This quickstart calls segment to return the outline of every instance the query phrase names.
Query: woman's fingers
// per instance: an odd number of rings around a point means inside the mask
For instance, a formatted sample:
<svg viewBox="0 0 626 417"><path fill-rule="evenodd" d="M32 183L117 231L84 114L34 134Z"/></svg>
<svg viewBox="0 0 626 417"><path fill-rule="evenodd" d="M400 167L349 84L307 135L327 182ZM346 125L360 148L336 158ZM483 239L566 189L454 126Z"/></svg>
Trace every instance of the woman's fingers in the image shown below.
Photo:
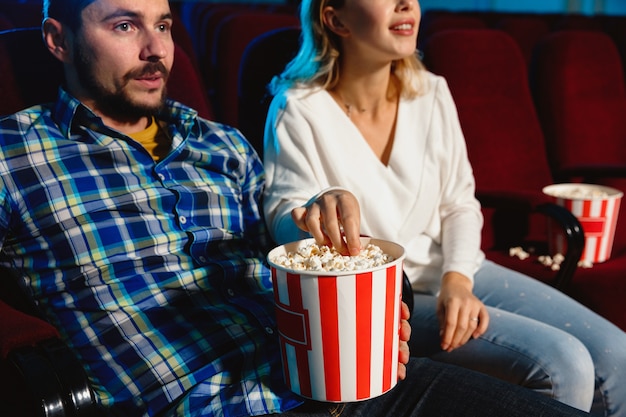
<svg viewBox="0 0 626 417"><path fill-rule="evenodd" d="M475 330L472 334L472 338L477 338L485 333L489 325L489 320L490 320L488 312L485 306L481 305L480 311L478 315L478 324Z"/></svg>
<svg viewBox="0 0 626 417"><path fill-rule="evenodd" d="M360 236L360 210L358 202L354 195L344 190L331 190L319 196L307 205L293 209L291 213L293 221L300 229L310 233L317 243L332 246L343 254L356 255L361 251Z"/></svg>
<svg viewBox="0 0 626 417"><path fill-rule="evenodd" d="M451 351L465 344L472 338L478 337L486 332L489 322L489 317L486 308L481 304L476 304L462 307L458 306L454 303L450 303L445 309L440 320L442 324L441 337L441 348L446 351Z"/></svg>

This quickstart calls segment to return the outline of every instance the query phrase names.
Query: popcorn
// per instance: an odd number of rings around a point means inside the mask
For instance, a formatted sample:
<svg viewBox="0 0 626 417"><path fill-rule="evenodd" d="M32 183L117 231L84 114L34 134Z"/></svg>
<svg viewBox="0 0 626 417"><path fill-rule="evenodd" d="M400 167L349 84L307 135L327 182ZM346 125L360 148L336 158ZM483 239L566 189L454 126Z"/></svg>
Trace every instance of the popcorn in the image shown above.
<svg viewBox="0 0 626 417"><path fill-rule="evenodd" d="M509 249L509 256L513 257L514 256L515 256L522 260L527 259L530 255L528 252L524 251L522 247L514 247Z"/></svg>
<svg viewBox="0 0 626 417"><path fill-rule="evenodd" d="M539 256L538 257L538 261L543 265L547 267L551 267L553 264L554 263L552 257L551 257L548 255L541 255Z"/></svg>
<svg viewBox="0 0 626 417"><path fill-rule="evenodd" d="M549 268L554 271L556 271L560 270L561 263L563 262L564 258L563 254L558 253L551 257L548 255L538 257L538 261L543 265Z"/></svg>
<svg viewBox="0 0 626 417"><path fill-rule="evenodd" d="M383 265L393 261L393 257L385 253L377 246L373 244L368 244L357 256L348 256L340 254L337 250L326 245L318 245L314 243L301 247L295 252L289 252L286 254L277 256L271 260L273 263L289 269L301 271L322 271L333 272L356 271L368 269Z"/></svg>
<svg viewBox="0 0 626 417"><path fill-rule="evenodd" d="M564 198L569 199L582 199L586 200L599 199L607 199L610 195L609 193L601 189L593 187L584 187L576 187L565 189L558 189L550 194L556 197Z"/></svg>
<svg viewBox="0 0 626 417"><path fill-rule="evenodd" d="M537 257L537 261L546 267L554 271L560 270L560 267L565 258L563 254L558 253L553 256L545 255L540 255ZM520 247L513 247L509 249L509 256L516 256L520 259L524 260L530 255ZM585 268L593 268L593 262L585 260L580 260L578 263L578 267Z"/></svg>

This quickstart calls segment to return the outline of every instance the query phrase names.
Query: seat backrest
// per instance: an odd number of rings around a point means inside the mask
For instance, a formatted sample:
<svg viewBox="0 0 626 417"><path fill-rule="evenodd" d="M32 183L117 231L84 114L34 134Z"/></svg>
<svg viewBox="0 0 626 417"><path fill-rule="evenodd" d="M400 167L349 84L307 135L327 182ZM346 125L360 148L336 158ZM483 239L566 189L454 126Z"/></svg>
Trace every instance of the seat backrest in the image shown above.
<svg viewBox="0 0 626 417"><path fill-rule="evenodd" d="M224 3L209 3L207 7L201 11L202 15L198 16L198 26L197 31L199 44L198 45L199 51L204 57L205 53L210 62L212 57L215 33L216 28L218 27L222 20L233 14L256 10L256 7L251 3L237 3L228 2Z"/></svg>
<svg viewBox="0 0 626 417"><path fill-rule="evenodd" d="M450 12L437 10L425 11L421 19L417 43L419 49L422 49L423 45L427 41L429 37L438 32L451 29L482 29L487 28L486 22L480 16L462 13Z"/></svg>
<svg viewBox="0 0 626 417"><path fill-rule="evenodd" d="M604 165L626 166L626 91L621 58L615 44L607 34L597 31L581 31L570 30L555 32L546 37L537 45L535 58L531 67L532 86L540 119L545 131L550 159L554 172L564 180L581 169Z"/></svg>
<svg viewBox="0 0 626 417"><path fill-rule="evenodd" d="M458 109L459 118L467 143L469 156L473 166L478 188L493 190L539 190L552 181L545 150L544 139L531 96L527 76L527 67L519 48L513 39L503 31L492 29L477 30L450 30L433 34L424 46L424 60L428 69L446 78Z"/></svg>
<svg viewBox="0 0 626 417"><path fill-rule="evenodd" d="M27 2L11 1L0 1L0 13L6 16L12 23L14 27L23 27L40 26L42 19L42 1L35 2L31 1Z"/></svg>
<svg viewBox="0 0 626 417"><path fill-rule="evenodd" d="M611 36L617 47L622 60L622 65L625 77L626 77L626 15L613 15L611 16L604 16L604 27L606 32Z"/></svg>
<svg viewBox="0 0 626 417"><path fill-rule="evenodd" d="M532 85L540 118L545 132L551 164L557 180L562 181L580 181L604 184L626 192L626 92L622 62L616 45L608 35L599 31L585 31L567 30L553 33L543 39L537 46L531 72ZM622 201L613 247L613 255L626 251L626 204Z"/></svg>
<svg viewBox="0 0 626 417"><path fill-rule="evenodd" d="M186 26L184 24L178 10L172 7L172 17L173 21L172 32L172 37L174 41L186 54L189 57L199 73L199 65L195 48L192 37Z"/></svg>
<svg viewBox="0 0 626 417"><path fill-rule="evenodd" d="M508 34L496 29L470 30L448 30L432 35L423 49L426 66L432 71L446 78L457 107L461 126L465 137L470 161L473 167L478 197L484 202L483 197L491 195L505 195L518 196L522 201L535 202L543 200L542 188L553 182L546 155L544 139L530 93L527 76L527 66L516 43ZM518 243L526 236L538 241L544 241L546 232L545 218L521 216L515 210L503 209L483 204L484 225L482 232L482 247L486 250L494 248L509 248L511 243Z"/></svg>
<svg viewBox="0 0 626 417"><path fill-rule="evenodd" d="M199 116L212 120L216 118L213 107L208 97L204 83L199 73L196 65L185 51L176 44L174 62L167 85L169 97L182 103L198 111Z"/></svg>
<svg viewBox="0 0 626 417"><path fill-rule="evenodd" d="M183 24L190 35L197 55L198 53L198 42L200 41L198 36L200 33L201 21L205 13L218 3L183 1L178 3L178 13Z"/></svg>
<svg viewBox="0 0 626 417"><path fill-rule="evenodd" d="M7 17L4 14L0 13L0 31L2 31L14 28L14 25L12 21Z"/></svg>
<svg viewBox="0 0 626 417"><path fill-rule="evenodd" d="M30 28L21 28L0 32L0 79L0 115L10 114L30 106L41 103L54 101L56 97L58 86L63 80L63 69L61 63L54 58L44 46L39 28L32 27Z"/></svg>
<svg viewBox="0 0 626 417"><path fill-rule="evenodd" d="M213 47L214 53L215 80L214 78L215 94L214 107L218 121L237 127L238 119L238 75L242 56L247 45L256 37L277 28L295 26L299 24L299 20L297 16L290 14L275 13L267 11L251 11L233 14L224 19L216 30Z"/></svg>
<svg viewBox="0 0 626 417"><path fill-rule="evenodd" d="M599 16L592 16L580 14L570 13L561 15L560 17L553 22L552 29L556 31L561 30L585 30L602 31L604 30L603 21Z"/></svg>
<svg viewBox="0 0 626 417"><path fill-rule="evenodd" d="M210 96L212 100L214 96L215 64L215 40L217 29L222 21L231 15L247 11L252 10L252 6L246 3L211 3L205 8L200 10L201 14L197 19L197 32L191 35L196 38L196 49L202 76L210 90Z"/></svg>
<svg viewBox="0 0 626 417"><path fill-rule="evenodd" d="M30 106L41 103L54 101L57 95L58 87L63 82L63 69L61 63L54 58L44 46L39 28L31 27L0 32L0 95L0 115L10 114ZM202 117L213 119L213 110L209 102L197 71L191 60L181 48L176 47L175 51L174 64L168 84L168 90L169 96L197 110Z"/></svg>
<svg viewBox="0 0 626 417"><path fill-rule="evenodd" d="M264 126L271 98L267 86L274 76L281 73L287 64L295 55L299 46L300 28L296 26L272 30L254 38L246 48L242 57L239 74L238 91L238 127L255 148L262 158L263 152Z"/></svg>
<svg viewBox="0 0 626 417"><path fill-rule="evenodd" d="M515 15L511 14L502 17L494 24L494 28L502 30L511 36L517 43L527 64L530 64L535 45L542 38L549 33L550 29L547 19L537 15L527 15L523 14Z"/></svg>

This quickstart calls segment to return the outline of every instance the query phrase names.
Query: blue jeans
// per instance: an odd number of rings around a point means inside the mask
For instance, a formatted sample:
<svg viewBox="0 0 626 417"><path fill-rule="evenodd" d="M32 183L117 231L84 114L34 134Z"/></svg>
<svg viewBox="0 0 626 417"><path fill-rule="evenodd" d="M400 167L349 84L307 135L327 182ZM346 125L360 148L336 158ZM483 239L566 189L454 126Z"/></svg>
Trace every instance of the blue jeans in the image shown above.
<svg viewBox="0 0 626 417"><path fill-rule="evenodd" d="M485 260L475 277L474 293L488 308L491 324L484 335L449 353L442 351L439 346L439 326L436 315L436 296L415 293L415 305L411 322L412 327L411 354L418 356L427 356L435 360L458 365L484 373L515 384L524 386L582 410L590 410L593 416L626 416L626 333L614 325L561 292L534 279Z"/></svg>
<svg viewBox="0 0 626 417"><path fill-rule="evenodd" d="M425 358L412 358L407 368L407 379L400 381L396 387L381 396L365 401L337 404L308 401L302 406L279 415L283 417L439 417L528 417L532 416L553 417L565 417L588 416L588 414L519 386L512 385L491 377L459 367L435 362Z"/></svg>

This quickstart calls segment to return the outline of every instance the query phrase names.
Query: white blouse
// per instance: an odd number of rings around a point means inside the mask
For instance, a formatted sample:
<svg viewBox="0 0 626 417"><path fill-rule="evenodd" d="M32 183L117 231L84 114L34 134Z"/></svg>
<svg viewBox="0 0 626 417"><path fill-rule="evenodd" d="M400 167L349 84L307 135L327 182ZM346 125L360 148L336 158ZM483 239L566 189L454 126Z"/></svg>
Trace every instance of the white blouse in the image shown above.
<svg viewBox="0 0 626 417"><path fill-rule="evenodd" d="M445 80L428 72L426 93L412 100L401 100L399 104L393 146L388 165L384 165L373 152L358 129L327 91L320 89L292 89L275 97L270 107L265 132L264 163L267 175L264 203L265 217L273 237L279 244L307 237L292 221L290 213L293 208L304 205L313 197L332 187L341 187L354 193L361 206L361 234L400 243L406 250L405 269L416 291L436 294L439 290L442 273L456 270L471 279L484 258L480 248L480 233L483 220L479 204L474 195L475 184L454 102Z"/></svg>

